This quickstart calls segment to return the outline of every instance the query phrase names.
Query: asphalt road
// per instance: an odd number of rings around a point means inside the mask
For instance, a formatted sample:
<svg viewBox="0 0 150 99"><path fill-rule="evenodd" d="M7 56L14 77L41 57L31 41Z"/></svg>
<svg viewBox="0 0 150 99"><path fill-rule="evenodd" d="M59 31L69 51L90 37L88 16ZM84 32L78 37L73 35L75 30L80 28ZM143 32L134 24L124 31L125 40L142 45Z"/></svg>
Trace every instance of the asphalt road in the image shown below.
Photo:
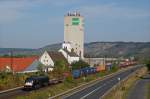
<svg viewBox="0 0 150 99"><path fill-rule="evenodd" d="M127 97L127 99L145 99L146 98L146 94L148 94L147 88L148 89L146 86L149 82L150 84L150 74L148 74L146 75L135 83L135 84L129 93Z"/></svg>
<svg viewBox="0 0 150 99"><path fill-rule="evenodd" d="M104 94L105 93L116 84L119 82L118 78L120 78L120 80L124 79L126 77L137 69L141 67L135 67L137 68L132 68L128 70L122 72L111 77L110 77L98 82L95 84L91 86L77 92L69 95L63 96L62 99L100 99Z"/></svg>

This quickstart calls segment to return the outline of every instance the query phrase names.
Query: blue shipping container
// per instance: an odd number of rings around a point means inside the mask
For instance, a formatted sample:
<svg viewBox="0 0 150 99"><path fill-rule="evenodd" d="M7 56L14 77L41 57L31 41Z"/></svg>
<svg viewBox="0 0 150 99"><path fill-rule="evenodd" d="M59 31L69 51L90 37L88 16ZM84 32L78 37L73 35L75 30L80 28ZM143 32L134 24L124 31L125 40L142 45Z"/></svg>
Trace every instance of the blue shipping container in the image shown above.
<svg viewBox="0 0 150 99"><path fill-rule="evenodd" d="M80 76L80 70L73 70L72 73L73 78L79 78Z"/></svg>
<svg viewBox="0 0 150 99"><path fill-rule="evenodd" d="M108 71L111 70L112 66L111 63L110 65L106 65L106 67Z"/></svg>

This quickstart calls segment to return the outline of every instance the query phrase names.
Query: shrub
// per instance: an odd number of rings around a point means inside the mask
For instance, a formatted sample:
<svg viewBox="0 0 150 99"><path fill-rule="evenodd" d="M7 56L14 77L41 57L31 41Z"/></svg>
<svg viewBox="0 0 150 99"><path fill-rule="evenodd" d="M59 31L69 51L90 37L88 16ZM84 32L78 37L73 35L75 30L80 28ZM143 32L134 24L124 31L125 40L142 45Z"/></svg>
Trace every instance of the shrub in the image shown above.
<svg viewBox="0 0 150 99"><path fill-rule="evenodd" d="M150 70L150 59L149 59L145 61L146 66L149 72Z"/></svg>
<svg viewBox="0 0 150 99"><path fill-rule="evenodd" d="M67 82L71 82L72 83L74 79L70 76L66 77L65 81Z"/></svg>
<svg viewBox="0 0 150 99"><path fill-rule="evenodd" d="M74 62L71 64L73 70L76 69L80 69L85 67L89 67L90 65L82 60L78 60L80 61Z"/></svg>

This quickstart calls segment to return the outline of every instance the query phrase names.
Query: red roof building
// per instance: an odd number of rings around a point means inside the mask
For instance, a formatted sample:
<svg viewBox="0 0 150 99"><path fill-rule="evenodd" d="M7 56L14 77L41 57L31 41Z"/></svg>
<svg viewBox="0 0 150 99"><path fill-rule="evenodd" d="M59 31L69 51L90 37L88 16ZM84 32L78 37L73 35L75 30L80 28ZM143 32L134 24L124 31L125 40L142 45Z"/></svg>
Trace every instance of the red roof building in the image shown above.
<svg viewBox="0 0 150 99"><path fill-rule="evenodd" d="M8 67L13 71L16 72L20 72L24 70L31 64L32 64L32 62L36 59L38 58L35 56L34 57L30 57L18 58L1 58L0 56L0 71L3 70Z"/></svg>

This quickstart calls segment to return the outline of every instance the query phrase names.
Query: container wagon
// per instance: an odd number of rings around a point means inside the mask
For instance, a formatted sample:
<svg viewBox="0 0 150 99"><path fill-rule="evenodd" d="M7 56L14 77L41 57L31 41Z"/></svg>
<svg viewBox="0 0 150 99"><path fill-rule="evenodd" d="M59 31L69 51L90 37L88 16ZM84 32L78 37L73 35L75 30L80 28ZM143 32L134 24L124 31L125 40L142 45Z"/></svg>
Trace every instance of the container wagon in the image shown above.
<svg viewBox="0 0 150 99"><path fill-rule="evenodd" d="M73 78L79 78L80 76L80 70L73 70L72 73Z"/></svg>

